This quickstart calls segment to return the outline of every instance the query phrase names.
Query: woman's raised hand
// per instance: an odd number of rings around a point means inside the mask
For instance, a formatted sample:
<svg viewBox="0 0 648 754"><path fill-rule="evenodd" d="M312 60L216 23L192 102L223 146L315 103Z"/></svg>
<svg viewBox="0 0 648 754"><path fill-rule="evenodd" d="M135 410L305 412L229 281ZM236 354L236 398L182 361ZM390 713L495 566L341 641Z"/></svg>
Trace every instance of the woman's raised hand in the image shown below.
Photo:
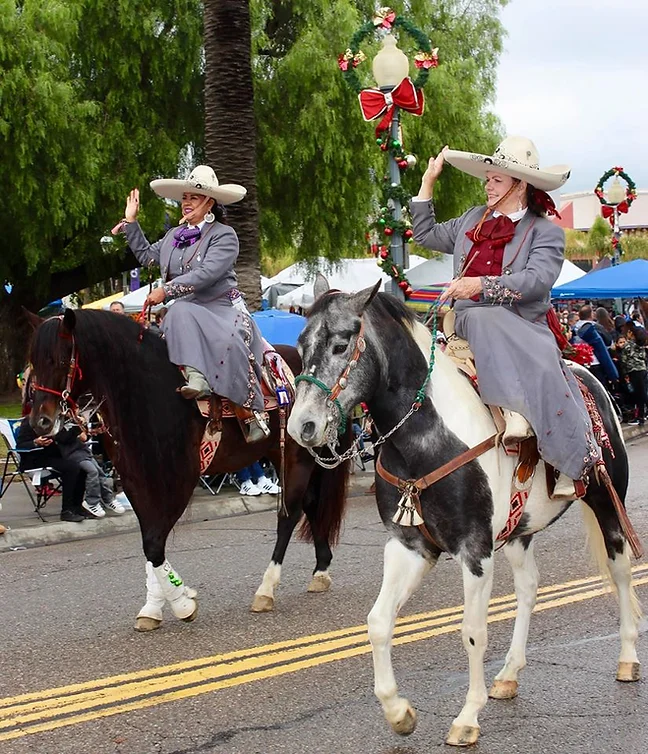
<svg viewBox="0 0 648 754"><path fill-rule="evenodd" d="M437 180L443 169L445 158L445 152L449 149L446 145L437 156L429 159L428 166L422 179L429 184L433 184Z"/></svg>
<svg viewBox="0 0 648 754"><path fill-rule="evenodd" d="M127 198L125 212L124 216L127 222L134 222L137 218L140 206L139 197L139 191L136 187L130 193Z"/></svg>
<svg viewBox="0 0 648 754"><path fill-rule="evenodd" d="M448 146L445 146L437 156L429 159L427 168L422 178L421 187L418 195L420 199L428 199L432 197L433 190L435 183L442 171L445 160L445 156Z"/></svg>

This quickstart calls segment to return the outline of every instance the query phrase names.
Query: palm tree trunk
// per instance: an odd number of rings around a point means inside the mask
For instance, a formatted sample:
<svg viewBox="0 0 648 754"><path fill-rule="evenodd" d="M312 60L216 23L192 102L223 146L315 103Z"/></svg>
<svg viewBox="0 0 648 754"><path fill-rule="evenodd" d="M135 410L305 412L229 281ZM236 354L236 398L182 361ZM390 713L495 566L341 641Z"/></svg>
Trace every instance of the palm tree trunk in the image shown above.
<svg viewBox="0 0 648 754"><path fill-rule="evenodd" d="M250 309L259 309L261 300L260 281L259 221L256 184L256 134L251 57L251 28L248 0L204 0L204 40L206 64L205 73L205 149L207 161L215 170L221 183L232 182L244 185L248 192L243 202L228 206L228 220L236 231L240 242L240 253L237 264L239 283Z"/></svg>

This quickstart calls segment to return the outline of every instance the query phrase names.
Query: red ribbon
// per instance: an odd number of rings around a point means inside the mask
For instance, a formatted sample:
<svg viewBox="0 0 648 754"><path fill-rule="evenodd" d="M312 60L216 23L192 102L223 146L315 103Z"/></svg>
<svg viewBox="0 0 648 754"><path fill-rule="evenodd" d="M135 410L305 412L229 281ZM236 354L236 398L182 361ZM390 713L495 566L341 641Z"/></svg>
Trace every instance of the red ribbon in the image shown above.
<svg viewBox="0 0 648 754"><path fill-rule="evenodd" d="M424 108L424 99L423 92L416 89L412 80L407 76L390 92L384 92L377 88L365 89L359 93L359 98L362 114L365 121L374 120L383 116L376 130L377 134L389 127L396 106L407 112L419 116L423 114Z"/></svg>
<svg viewBox="0 0 648 754"><path fill-rule="evenodd" d="M611 225L614 225L614 212L615 208L620 213L624 214L628 212L629 208L628 202L624 200L624 201L619 204L615 206L609 205L603 205L601 209L602 214L603 218L608 219Z"/></svg>
<svg viewBox="0 0 648 754"><path fill-rule="evenodd" d="M537 188L534 193L534 199L540 206L548 216L555 216L559 219L562 219L551 196L547 193Z"/></svg>

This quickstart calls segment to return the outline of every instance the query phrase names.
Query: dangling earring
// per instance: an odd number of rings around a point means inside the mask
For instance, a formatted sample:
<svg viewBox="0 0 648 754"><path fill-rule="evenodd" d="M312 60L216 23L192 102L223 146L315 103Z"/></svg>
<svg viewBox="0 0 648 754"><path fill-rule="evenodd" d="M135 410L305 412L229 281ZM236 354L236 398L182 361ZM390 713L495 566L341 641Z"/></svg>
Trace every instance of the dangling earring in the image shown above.
<svg viewBox="0 0 648 754"><path fill-rule="evenodd" d="M520 194L518 194L518 211L522 211L525 207L525 206L522 201L522 195Z"/></svg>
<svg viewBox="0 0 648 754"><path fill-rule="evenodd" d="M213 223L215 219L215 217L213 213L212 213L210 209L205 215L203 220L207 223Z"/></svg>

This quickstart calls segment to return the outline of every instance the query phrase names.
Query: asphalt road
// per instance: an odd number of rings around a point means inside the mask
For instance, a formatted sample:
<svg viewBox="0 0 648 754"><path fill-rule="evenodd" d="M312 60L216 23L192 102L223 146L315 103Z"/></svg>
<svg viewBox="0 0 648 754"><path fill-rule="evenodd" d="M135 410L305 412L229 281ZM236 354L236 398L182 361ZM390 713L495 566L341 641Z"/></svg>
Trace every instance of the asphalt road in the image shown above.
<svg viewBox="0 0 648 754"><path fill-rule="evenodd" d="M188 584L199 590L200 610L196 623L184 624L168 616L160 630L143 636L131 629L144 595L144 568L138 536L121 535L0 555L0 753L5 754L266 754L422 754L443 749L446 732L463 703L467 687L467 663L459 632L461 593L460 569L444 559L407 605L393 656L399 687L418 711L418 728L408 739L392 734L372 693L373 675L364 622L379 589L385 536L372 498L352 498L344 532L332 566L333 588L326 594L305 593L314 561L310 546L296 541L289 550L274 614L252 614L247 611L272 549L275 516L264 513L183 526L176 531L167 556ZM544 593L531 627L527 669L523 672L517 700L489 702L481 715L479 753L594 754L619 750L627 754L644 754L648 748L648 683L620 684L614 680L619 646L616 603L602 588L585 552L578 508L537 538L537 556ZM487 675L489 682L503 663L512 629L512 578L500 553L493 596L506 598L494 605L489 628ZM628 507L639 534L648 546L648 505L646 498L648 443L648 438L630 446L632 478ZM639 596L648 604L648 565L635 564ZM648 643L644 619L639 640L639 657L648 668Z"/></svg>

